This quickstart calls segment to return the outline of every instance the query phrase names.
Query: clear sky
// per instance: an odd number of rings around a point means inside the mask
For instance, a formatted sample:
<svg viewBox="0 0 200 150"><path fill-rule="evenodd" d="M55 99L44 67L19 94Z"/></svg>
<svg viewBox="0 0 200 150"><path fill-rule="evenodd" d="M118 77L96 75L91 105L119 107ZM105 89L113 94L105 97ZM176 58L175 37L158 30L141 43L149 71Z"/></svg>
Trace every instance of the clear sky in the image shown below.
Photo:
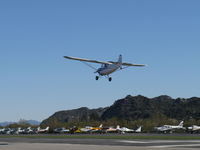
<svg viewBox="0 0 200 150"><path fill-rule="evenodd" d="M136 95L140 94L152 98L163 94L168 95L174 98L181 97L187 98L195 96L200 97L200 0L103 0L36 0L32 1L22 0L0 0L0 121L17 121L21 118L28 119L43 120L57 111L78 108L84 106L91 108L103 107L111 105L117 99L123 98L127 95ZM144 64L148 64L148 67L140 68L130 68L112 74L113 81L111 82L104 78L96 82L94 71L83 64L79 62L68 60L63 58L64 55L105 61L108 60L117 60L119 54L122 54L125 62Z"/></svg>

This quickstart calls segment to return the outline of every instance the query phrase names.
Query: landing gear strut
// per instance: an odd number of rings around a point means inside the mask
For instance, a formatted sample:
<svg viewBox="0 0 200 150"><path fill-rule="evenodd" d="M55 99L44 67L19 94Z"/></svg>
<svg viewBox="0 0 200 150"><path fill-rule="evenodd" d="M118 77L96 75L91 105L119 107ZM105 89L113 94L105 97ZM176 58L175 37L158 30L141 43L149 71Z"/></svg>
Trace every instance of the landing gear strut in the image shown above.
<svg viewBox="0 0 200 150"><path fill-rule="evenodd" d="M99 76L96 76L96 80L100 79L99 78Z"/></svg>

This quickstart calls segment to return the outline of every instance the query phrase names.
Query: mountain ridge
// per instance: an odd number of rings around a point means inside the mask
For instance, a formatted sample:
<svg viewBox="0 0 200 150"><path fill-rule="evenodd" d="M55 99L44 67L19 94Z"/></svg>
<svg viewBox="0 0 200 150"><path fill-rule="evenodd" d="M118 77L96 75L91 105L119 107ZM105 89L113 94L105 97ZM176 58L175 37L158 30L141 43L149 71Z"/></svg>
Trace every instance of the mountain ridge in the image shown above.
<svg viewBox="0 0 200 150"><path fill-rule="evenodd" d="M56 122L65 123L73 123L88 122L95 121L99 122L112 120L114 118L121 121L130 121L155 118L155 116L163 116L170 119L179 120L187 120L191 119L200 120L200 98L196 97L186 98L178 98L174 99L167 95L162 95L154 98L150 98L140 95L135 96L127 95L125 98L119 99L114 102L111 106L103 108L90 109L86 107L82 107L77 109L67 110L60 111L56 112L48 118L42 121L41 125L50 125Z"/></svg>

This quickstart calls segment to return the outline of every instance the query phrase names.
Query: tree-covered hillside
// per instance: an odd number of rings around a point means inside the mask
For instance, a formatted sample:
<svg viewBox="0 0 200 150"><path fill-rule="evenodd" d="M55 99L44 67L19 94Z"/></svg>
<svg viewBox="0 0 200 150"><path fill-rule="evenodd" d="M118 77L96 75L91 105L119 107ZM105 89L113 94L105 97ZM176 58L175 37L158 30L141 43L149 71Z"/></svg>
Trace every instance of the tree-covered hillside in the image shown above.
<svg viewBox="0 0 200 150"><path fill-rule="evenodd" d="M180 98L174 99L168 96L161 96L153 98L148 98L140 95L136 96L131 96L129 95L124 98L116 101L110 107L94 109L89 109L86 107L84 107L77 109L62 111L57 112L41 123L42 126L49 126L53 127L64 126L68 126L66 127L77 125L75 126L94 125L98 125L102 123L107 126L120 124L129 127L143 125L146 130L150 130L153 126L157 126L165 124L177 124L180 120L184 120L186 125L193 124L200 124L200 98L194 97L188 99Z"/></svg>

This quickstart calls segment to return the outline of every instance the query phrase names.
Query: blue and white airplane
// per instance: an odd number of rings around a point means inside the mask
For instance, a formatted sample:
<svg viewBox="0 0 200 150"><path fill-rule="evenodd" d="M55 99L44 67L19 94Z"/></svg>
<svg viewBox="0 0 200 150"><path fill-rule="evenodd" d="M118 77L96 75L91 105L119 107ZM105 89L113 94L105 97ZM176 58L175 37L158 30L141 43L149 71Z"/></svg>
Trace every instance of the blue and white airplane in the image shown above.
<svg viewBox="0 0 200 150"><path fill-rule="evenodd" d="M98 78L102 76L103 76L107 77L110 82L113 79L108 75L110 74L118 70L118 69L124 69L131 66L142 67L146 65L140 64L134 64L122 62L122 55L119 55L118 61L117 62L111 61L102 61L92 60L80 58L71 57L67 56L64 56L64 58L68 59L75 60L83 62L95 63L102 64L100 68L97 69L86 63L88 66L94 69L95 69L95 73L98 73L99 75L100 76L96 76L96 80L100 79ZM123 68L123 66L127 66L125 67Z"/></svg>

